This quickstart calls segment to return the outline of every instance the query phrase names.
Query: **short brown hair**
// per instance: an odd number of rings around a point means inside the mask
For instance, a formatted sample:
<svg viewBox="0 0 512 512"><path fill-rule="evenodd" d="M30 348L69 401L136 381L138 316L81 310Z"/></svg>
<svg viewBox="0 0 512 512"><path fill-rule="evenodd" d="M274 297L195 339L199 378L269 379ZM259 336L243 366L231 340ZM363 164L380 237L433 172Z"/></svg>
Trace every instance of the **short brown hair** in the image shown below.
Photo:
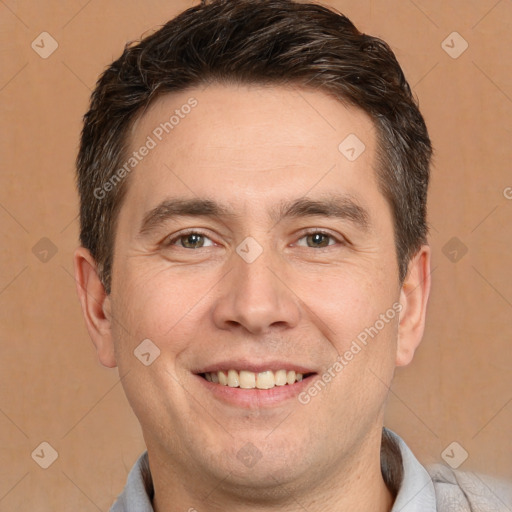
<svg viewBox="0 0 512 512"><path fill-rule="evenodd" d="M382 40L359 32L349 19L336 11L316 4L295 2L291 0L204 0L201 4L184 11L157 31L136 44L128 44L120 58L111 64L101 76L92 95L90 108L85 117L77 163L80 203L80 240L96 260L100 277L108 294L111 289L111 273L117 217L129 180L122 180L102 197L98 197L98 190L115 177L127 148L128 131L135 120L158 96L213 82L245 84L288 85L320 90L366 112L374 122L378 135L378 184L393 213L396 251L401 285L406 275L409 260L427 240L426 206L432 148L425 123L400 66L389 46Z"/></svg>

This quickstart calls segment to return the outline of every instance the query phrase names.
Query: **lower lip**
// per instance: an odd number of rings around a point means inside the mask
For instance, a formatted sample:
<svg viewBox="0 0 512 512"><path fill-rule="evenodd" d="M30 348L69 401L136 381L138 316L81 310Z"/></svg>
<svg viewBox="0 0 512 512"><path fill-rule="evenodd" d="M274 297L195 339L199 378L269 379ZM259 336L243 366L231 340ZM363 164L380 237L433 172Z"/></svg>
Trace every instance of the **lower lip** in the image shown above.
<svg viewBox="0 0 512 512"><path fill-rule="evenodd" d="M254 409L281 405L286 401L292 399L298 400L298 396L304 389L310 385L311 381L317 374L313 374L298 382L291 385L277 386L270 389L259 389L255 388L251 389L237 388L210 382L198 375L195 375L202 385L218 399L225 403L239 407Z"/></svg>

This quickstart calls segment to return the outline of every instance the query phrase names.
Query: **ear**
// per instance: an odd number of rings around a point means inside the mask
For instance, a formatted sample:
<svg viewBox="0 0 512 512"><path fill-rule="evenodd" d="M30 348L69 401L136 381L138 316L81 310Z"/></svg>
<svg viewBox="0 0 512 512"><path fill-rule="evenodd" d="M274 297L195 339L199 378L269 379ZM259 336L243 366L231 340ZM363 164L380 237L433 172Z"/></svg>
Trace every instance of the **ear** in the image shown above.
<svg viewBox="0 0 512 512"><path fill-rule="evenodd" d="M425 323L427 304L430 292L431 282L430 259L431 252L429 245L422 245L409 262L407 274L401 289L400 300L402 307L400 314L396 360L396 366L405 366L412 361L415 350L419 345L423 336Z"/></svg>
<svg viewBox="0 0 512 512"><path fill-rule="evenodd" d="M74 253L74 264L76 287L87 329L96 349L99 360L104 366L112 368L116 366L111 326L110 297L106 292L98 274L96 262L88 250L83 247L78 247Z"/></svg>

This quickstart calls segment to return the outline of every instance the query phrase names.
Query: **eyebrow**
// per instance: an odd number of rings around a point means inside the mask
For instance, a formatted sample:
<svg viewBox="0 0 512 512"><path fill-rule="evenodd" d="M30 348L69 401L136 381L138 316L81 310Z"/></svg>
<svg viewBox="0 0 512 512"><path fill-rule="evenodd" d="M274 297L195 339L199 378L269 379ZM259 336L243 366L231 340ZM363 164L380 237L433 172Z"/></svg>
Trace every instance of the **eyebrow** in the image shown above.
<svg viewBox="0 0 512 512"><path fill-rule="evenodd" d="M359 204L348 194L332 194L318 199L313 199L306 197L299 198L293 201L282 201L269 212L269 218L276 224L287 218L299 218L313 216L322 216L341 219L350 221L363 231L368 231L371 225L369 212ZM173 218L186 217L216 217L222 219L236 218L240 217L230 207L207 198L172 198L163 201L144 215L139 232L139 236L145 235Z"/></svg>

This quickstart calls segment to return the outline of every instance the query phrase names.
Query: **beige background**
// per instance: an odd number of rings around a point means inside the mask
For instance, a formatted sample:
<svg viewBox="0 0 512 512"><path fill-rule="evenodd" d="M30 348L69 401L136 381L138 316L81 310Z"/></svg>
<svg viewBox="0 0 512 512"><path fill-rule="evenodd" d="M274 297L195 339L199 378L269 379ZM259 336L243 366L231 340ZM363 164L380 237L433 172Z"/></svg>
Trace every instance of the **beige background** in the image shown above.
<svg viewBox="0 0 512 512"><path fill-rule="evenodd" d="M46 511L106 511L124 485L128 471L144 447L139 426L126 401L116 370L100 367L82 319L73 279L72 252L78 242L77 199L74 183L74 163L82 117L97 76L111 60L119 55L126 41L138 38L193 3L189 1L79 0L0 0L0 98L1 118L0 161L1 172L0 205L1 250L0 287L1 341L0 350L0 512L17 510ZM511 352L512 275L510 265L512 206L512 150L512 0L326 1L348 15L362 31L384 38L393 47L420 102L436 151L429 202L433 261L433 288L425 337L413 365L398 371L390 395L387 425L400 434L423 462L440 461L443 450L455 440L470 454L460 468L512 478L512 391ZM47 469L42 469L30 455L44 440L58 452L58 459ZM30 46L45 30L59 43L56 51L44 60ZM470 46L456 59L443 50L442 42L456 30ZM463 41L451 36L445 44L452 53L461 50Z"/></svg>

